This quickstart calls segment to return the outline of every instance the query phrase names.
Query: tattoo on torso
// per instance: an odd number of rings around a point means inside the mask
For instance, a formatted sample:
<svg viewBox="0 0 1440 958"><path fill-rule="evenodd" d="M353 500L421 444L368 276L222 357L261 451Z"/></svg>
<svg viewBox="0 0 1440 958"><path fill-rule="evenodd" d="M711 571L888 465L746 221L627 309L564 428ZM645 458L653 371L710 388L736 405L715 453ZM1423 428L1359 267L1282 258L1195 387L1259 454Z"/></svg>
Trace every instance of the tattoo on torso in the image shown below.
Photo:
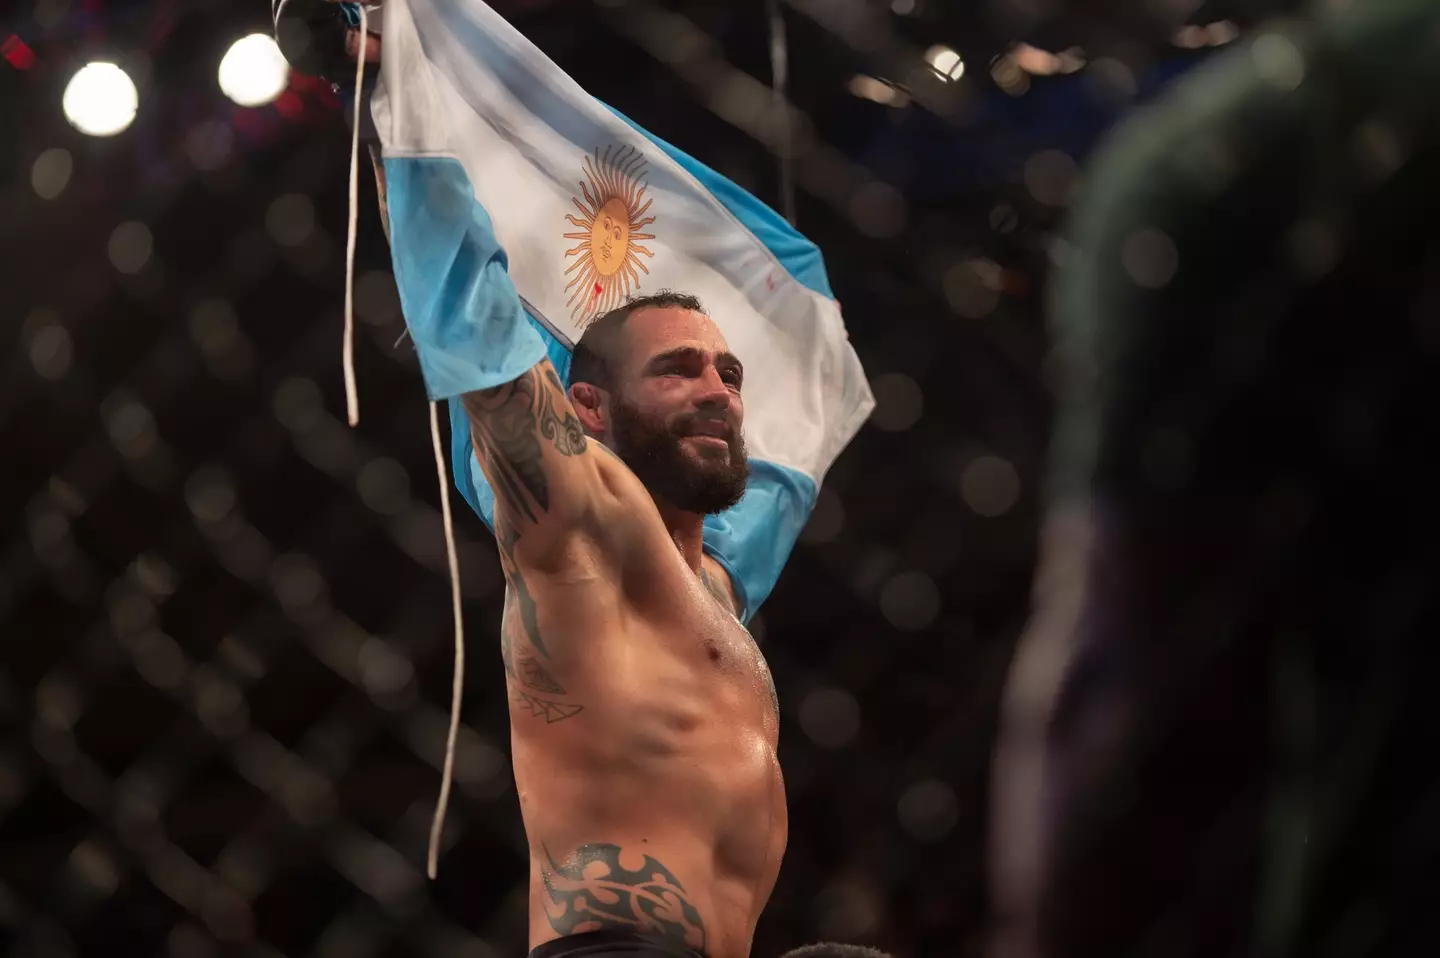
<svg viewBox="0 0 1440 958"><path fill-rule="evenodd" d="M601 843L581 845L562 865L545 849L546 864L541 871L547 894L546 916L552 928L563 936L603 930L627 931L650 936L703 953L706 946L706 930L699 911L687 897L684 887L670 869L651 856L635 851L624 853L619 845ZM620 860L622 853L629 859L639 859L637 868L624 868Z"/></svg>
<svg viewBox="0 0 1440 958"><path fill-rule="evenodd" d="M502 623L502 658L510 681L513 705L551 724L579 714L585 707L574 701L546 665L551 655L540 629L536 604L515 556L515 546L524 533L524 522L535 523L550 507L550 487L545 468L542 442L548 442L561 456L577 456L587 451L588 443L578 418L555 397L564 395L563 387L549 362L542 362L509 383L465 395L477 451L485 459L496 497L495 530L502 563L509 586Z"/></svg>
<svg viewBox="0 0 1440 958"><path fill-rule="evenodd" d="M540 629L536 604L514 557L514 545L519 533L496 513L496 530L501 558L509 584L501 626L501 648L504 665L510 681L512 703L519 709L550 724L575 716L584 710L584 705L575 701L545 665L550 656Z"/></svg>

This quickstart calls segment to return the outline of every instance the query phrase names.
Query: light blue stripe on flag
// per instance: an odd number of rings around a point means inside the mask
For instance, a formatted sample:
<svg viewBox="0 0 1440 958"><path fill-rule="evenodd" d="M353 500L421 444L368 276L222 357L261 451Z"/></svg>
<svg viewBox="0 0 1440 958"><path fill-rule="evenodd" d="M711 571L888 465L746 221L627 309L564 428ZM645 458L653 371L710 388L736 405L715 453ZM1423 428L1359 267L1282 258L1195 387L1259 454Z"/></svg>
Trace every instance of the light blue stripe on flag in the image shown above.
<svg viewBox="0 0 1440 958"><path fill-rule="evenodd" d="M512 381L547 355L546 344L528 320L506 268L506 255L494 233L489 215L477 201L463 167L454 160L442 158L384 159L394 273L408 329L415 345L430 398L437 401Z"/></svg>

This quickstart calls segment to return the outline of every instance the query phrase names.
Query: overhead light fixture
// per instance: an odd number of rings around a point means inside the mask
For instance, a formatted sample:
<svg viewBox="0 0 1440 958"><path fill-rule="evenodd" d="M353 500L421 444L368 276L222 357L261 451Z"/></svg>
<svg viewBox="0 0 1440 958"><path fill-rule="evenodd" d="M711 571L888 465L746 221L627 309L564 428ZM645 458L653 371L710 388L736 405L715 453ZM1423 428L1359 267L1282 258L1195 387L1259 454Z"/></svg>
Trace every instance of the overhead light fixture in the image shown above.
<svg viewBox="0 0 1440 958"><path fill-rule="evenodd" d="M104 61L96 61L83 66L69 81L62 97L62 109L67 119L75 128L88 135L103 137L118 134L130 126L138 110L138 92L132 79L116 64Z"/></svg>
<svg viewBox="0 0 1440 958"><path fill-rule="evenodd" d="M934 71L946 80L958 80L964 75L964 63L960 55L950 47L942 45L936 45L928 49L925 54L925 60Z"/></svg>

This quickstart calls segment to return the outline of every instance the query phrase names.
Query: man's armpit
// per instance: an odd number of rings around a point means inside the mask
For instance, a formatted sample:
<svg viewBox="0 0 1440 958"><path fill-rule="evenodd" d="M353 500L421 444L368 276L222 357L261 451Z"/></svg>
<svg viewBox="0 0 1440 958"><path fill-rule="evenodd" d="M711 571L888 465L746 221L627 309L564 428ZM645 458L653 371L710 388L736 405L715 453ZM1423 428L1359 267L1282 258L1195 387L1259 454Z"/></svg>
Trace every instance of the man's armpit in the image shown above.
<svg viewBox="0 0 1440 958"><path fill-rule="evenodd" d="M716 562L713 570L707 569L703 560L699 575L707 590L723 608L738 620L742 612L737 595L727 573Z"/></svg>

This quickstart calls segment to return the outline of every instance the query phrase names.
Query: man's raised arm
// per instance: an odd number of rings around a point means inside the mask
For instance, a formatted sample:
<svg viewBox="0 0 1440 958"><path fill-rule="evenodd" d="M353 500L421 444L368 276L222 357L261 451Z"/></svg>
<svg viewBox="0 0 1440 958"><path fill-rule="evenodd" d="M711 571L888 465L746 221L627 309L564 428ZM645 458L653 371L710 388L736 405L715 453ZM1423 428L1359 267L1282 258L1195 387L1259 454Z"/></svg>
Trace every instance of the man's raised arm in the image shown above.
<svg viewBox="0 0 1440 958"><path fill-rule="evenodd" d="M517 553L538 561L572 539L573 535L592 528L601 491L596 460L556 370L547 357L508 383L464 394L463 401L471 426L472 439L479 462L495 494L497 531L508 529Z"/></svg>
<svg viewBox="0 0 1440 958"><path fill-rule="evenodd" d="M405 313L432 399L460 398L466 411L476 457L495 495L495 523L517 555L540 561L592 524L600 486L595 456L540 336L528 319L506 271L506 255L452 160L430 159L375 163L382 215L390 234L425 235L431 242L391 247L403 301L407 277L434 276L434 281L409 286L427 291L405 303ZM424 204L389 202L395 195L425 196Z"/></svg>
<svg viewBox="0 0 1440 958"><path fill-rule="evenodd" d="M547 356L506 382L461 394L476 456L495 495L495 526L508 530L501 542L524 556L539 560L593 520L597 482L592 451L556 369ZM543 345L524 315L504 269L504 253L484 223L471 222L457 244L466 259L488 264L484 282L501 284L497 295L483 295L483 288L455 277L460 308L470 308L473 321L491 324L490 337L507 346L511 370ZM473 335L455 337L456 317L434 316L417 324L436 333L441 325L451 328L448 334L430 336L426 352L443 351L459 342L476 340ZM372 151L381 217L388 238L392 229L387 168L376 149ZM506 362L491 364L490 379L504 375ZM452 354L447 362L431 362L431 366L451 366L460 360ZM486 375L484 368L473 368L468 375Z"/></svg>

